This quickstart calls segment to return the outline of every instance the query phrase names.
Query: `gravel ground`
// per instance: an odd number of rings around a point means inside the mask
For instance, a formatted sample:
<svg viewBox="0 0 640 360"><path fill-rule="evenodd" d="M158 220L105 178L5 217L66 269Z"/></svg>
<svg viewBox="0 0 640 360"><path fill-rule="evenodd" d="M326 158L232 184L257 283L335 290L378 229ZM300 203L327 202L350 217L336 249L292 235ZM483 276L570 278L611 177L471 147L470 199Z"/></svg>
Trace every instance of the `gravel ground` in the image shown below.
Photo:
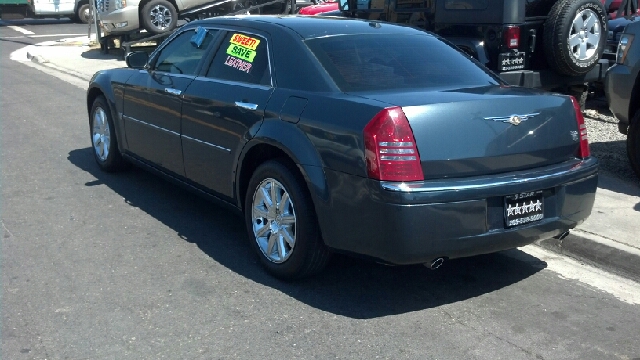
<svg viewBox="0 0 640 360"><path fill-rule="evenodd" d="M618 121L609 110L605 97L598 97L587 101L586 108L584 114L587 127L591 153L599 159L600 163L600 169L602 173L629 181L638 183L638 180L630 166L626 150L626 135L621 134L618 130L617 125Z"/></svg>

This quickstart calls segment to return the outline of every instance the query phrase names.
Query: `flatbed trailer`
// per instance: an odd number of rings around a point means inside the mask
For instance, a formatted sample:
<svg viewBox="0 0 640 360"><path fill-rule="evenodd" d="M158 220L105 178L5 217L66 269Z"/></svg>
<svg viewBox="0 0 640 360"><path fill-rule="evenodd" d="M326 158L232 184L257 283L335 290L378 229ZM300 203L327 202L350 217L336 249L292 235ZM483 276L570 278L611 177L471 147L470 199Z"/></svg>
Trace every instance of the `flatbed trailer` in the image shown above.
<svg viewBox="0 0 640 360"><path fill-rule="evenodd" d="M308 1L301 2L294 0L273 0L269 1L230 12L222 12L219 10L220 6L236 0L216 0L183 12L178 15L178 19L187 23L195 20L218 16L230 16L257 13L264 13L265 8L269 8L268 14L295 14L299 7L312 4L314 2ZM130 53L133 46L138 46L147 43L152 43L143 48L152 48L158 45L173 33L173 31L156 35L143 32L138 30L124 34L111 34L100 38L100 43L102 51L106 53L110 51L112 39L118 39L123 53L123 57ZM281 5L278 10L279 3Z"/></svg>

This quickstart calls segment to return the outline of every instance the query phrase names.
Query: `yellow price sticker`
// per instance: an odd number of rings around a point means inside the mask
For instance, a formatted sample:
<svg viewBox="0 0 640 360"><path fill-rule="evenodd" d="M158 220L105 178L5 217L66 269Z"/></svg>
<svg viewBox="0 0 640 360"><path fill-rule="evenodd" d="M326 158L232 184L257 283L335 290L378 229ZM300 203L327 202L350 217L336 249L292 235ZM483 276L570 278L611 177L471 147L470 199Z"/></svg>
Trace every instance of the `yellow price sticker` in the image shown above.
<svg viewBox="0 0 640 360"><path fill-rule="evenodd" d="M252 63L256 55L256 53L254 50L233 44L230 44L226 52L227 54L247 61Z"/></svg>

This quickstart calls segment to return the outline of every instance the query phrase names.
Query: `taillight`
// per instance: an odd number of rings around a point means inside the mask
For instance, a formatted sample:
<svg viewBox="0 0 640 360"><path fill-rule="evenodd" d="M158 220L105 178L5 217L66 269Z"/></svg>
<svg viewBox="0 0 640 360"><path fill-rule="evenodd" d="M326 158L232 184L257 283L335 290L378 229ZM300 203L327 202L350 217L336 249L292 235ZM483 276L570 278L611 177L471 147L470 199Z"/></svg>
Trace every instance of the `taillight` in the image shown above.
<svg viewBox="0 0 640 360"><path fill-rule="evenodd" d="M391 107L384 109L374 116L364 129L365 153L366 163L369 177L385 181L415 181L424 180L423 174L413 132L405 115L400 107Z"/></svg>
<svg viewBox="0 0 640 360"><path fill-rule="evenodd" d="M505 39L505 44L507 48L512 49L516 49L519 47L520 31L520 27L516 26L506 26L504 29L504 34L503 38Z"/></svg>
<svg viewBox="0 0 640 360"><path fill-rule="evenodd" d="M573 96L570 96L576 115L576 119L578 126L578 133L580 144L580 146L576 155L578 157L583 159L590 156L590 151L589 146L586 126L579 103Z"/></svg>

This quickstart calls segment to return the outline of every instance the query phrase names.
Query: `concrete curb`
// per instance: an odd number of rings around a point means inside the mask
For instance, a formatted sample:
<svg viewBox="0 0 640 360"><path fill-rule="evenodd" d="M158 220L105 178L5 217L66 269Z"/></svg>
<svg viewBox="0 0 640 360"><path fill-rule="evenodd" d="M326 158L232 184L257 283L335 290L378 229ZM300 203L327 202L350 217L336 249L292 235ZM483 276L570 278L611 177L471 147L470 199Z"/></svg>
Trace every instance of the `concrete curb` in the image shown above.
<svg viewBox="0 0 640 360"><path fill-rule="evenodd" d="M635 281L640 282L640 250L591 233L579 230L573 230L570 235L561 240L557 239L552 239L540 240L534 243L543 248L578 260L596 267L604 269Z"/></svg>

